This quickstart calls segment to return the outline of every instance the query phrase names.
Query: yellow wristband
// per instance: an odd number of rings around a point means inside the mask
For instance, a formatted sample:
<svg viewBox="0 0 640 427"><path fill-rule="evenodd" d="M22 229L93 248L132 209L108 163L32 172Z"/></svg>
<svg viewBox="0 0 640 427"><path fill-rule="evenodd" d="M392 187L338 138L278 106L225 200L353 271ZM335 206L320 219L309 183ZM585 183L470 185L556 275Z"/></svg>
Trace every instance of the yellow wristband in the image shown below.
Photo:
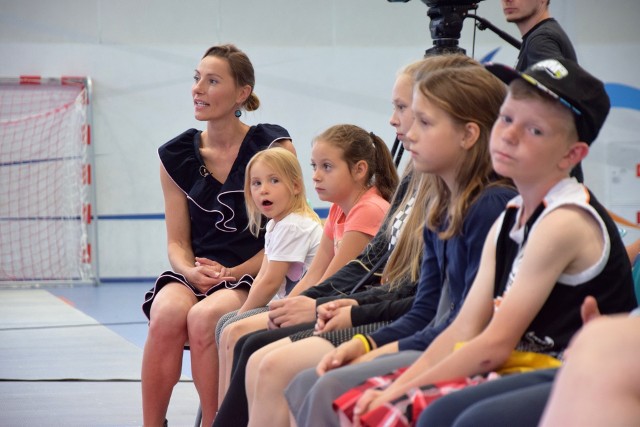
<svg viewBox="0 0 640 427"><path fill-rule="evenodd" d="M362 334L357 334L353 336L353 340L354 339L360 340L363 344L365 348L365 353L367 353L371 351L371 347L367 338Z"/></svg>

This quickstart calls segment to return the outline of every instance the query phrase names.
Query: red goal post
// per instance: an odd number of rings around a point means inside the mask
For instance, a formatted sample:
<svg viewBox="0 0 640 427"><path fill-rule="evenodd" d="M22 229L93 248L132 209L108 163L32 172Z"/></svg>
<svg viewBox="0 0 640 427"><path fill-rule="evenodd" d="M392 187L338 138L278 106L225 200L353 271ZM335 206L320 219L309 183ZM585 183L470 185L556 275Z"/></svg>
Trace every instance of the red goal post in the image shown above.
<svg viewBox="0 0 640 427"><path fill-rule="evenodd" d="M91 141L91 80L86 77L45 78L38 76L22 76L11 78L0 78L0 286L28 286L52 284L98 283L98 274L95 211L94 159Z"/></svg>

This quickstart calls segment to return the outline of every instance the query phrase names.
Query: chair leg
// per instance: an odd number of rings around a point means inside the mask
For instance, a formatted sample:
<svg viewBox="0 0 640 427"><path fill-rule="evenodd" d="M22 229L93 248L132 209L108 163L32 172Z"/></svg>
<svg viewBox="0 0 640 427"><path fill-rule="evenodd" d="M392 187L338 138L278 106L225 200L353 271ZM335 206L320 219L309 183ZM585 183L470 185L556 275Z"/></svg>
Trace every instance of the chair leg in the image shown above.
<svg viewBox="0 0 640 427"><path fill-rule="evenodd" d="M194 427L199 427L201 426L202 416L202 410L200 405L199 404L198 408L195 422Z"/></svg>

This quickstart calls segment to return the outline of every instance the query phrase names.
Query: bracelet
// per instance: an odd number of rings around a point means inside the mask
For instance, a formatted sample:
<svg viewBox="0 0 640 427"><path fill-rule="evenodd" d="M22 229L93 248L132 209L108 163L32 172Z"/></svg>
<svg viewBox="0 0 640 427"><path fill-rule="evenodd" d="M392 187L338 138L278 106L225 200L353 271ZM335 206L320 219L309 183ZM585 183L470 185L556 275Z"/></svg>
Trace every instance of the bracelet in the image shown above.
<svg viewBox="0 0 640 427"><path fill-rule="evenodd" d="M371 337L370 335L364 335L367 340L372 351L377 348L377 344L375 342Z"/></svg>
<svg viewBox="0 0 640 427"><path fill-rule="evenodd" d="M365 348L365 353L367 353L371 351L371 346L368 339L362 334L357 334L353 336L353 340L354 339L360 340L363 344Z"/></svg>

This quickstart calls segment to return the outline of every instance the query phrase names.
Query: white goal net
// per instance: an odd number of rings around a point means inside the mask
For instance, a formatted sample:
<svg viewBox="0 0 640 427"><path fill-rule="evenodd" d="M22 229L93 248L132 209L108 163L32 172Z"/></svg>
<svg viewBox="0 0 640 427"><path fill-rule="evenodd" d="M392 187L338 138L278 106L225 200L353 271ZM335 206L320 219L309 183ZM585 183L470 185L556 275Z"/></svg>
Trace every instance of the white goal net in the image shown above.
<svg viewBox="0 0 640 427"><path fill-rule="evenodd" d="M68 283L97 281L94 222L92 213L94 202L92 180L92 154L90 144L90 80L86 78L45 79L25 76L18 78L0 78L0 285L29 285L59 282Z"/></svg>

